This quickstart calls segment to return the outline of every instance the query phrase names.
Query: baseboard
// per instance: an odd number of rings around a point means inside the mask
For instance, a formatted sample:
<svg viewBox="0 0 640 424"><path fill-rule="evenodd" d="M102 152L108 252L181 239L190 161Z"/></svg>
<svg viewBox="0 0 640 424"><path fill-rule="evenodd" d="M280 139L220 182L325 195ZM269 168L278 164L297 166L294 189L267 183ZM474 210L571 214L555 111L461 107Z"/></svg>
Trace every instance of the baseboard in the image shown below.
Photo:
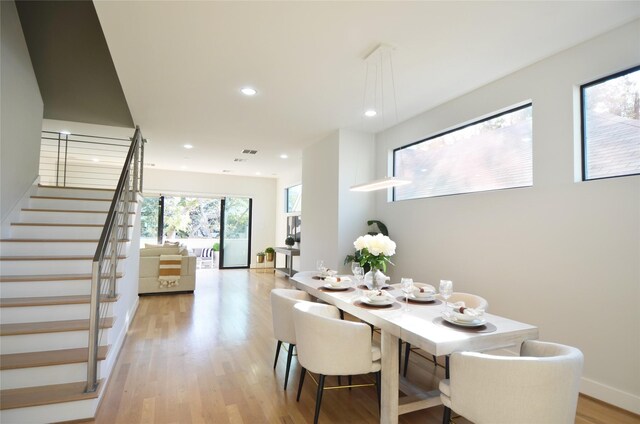
<svg viewBox="0 0 640 424"><path fill-rule="evenodd" d="M632 394L590 379L584 377L581 379L580 392L586 395L609 404L613 405L636 414L640 414L640 396Z"/></svg>
<svg viewBox="0 0 640 424"><path fill-rule="evenodd" d="M0 225L0 234L2 238L10 238L11 234L11 222L18 222L20 217L20 213L22 209L28 207L29 203L30 197L37 194L38 187L40 179L40 176L37 176L33 183L26 191L11 211L5 218Z"/></svg>

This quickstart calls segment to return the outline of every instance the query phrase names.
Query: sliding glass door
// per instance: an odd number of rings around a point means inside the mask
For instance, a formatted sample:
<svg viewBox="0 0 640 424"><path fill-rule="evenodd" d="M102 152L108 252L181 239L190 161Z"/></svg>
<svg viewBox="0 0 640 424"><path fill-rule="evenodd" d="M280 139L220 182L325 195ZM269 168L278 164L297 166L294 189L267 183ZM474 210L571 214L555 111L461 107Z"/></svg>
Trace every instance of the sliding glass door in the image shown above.
<svg viewBox="0 0 640 424"><path fill-rule="evenodd" d="M252 199L246 198L236 198L228 197L221 200L221 244L220 258L221 268L246 268L250 265L252 206Z"/></svg>

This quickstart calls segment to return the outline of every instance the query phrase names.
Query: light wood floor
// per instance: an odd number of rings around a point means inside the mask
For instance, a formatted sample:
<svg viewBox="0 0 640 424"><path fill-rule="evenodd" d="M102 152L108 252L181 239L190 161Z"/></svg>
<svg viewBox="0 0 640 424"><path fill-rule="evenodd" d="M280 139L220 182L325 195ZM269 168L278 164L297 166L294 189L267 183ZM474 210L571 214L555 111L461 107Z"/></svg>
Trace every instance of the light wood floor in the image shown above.
<svg viewBox="0 0 640 424"><path fill-rule="evenodd" d="M275 345L272 332L269 292L273 287L290 287L288 280L269 273L257 273L244 270L198 270L197 290L194 295L141 296L139 307L107 388L94 422L131 424L138 423L312 423L316 388L310 379L306 379L300 403L295 401L299 371L298 364L293 360L288 391L282 391L286 356L282 353L276 371L272 369ZM320 423L379 423L375 392L373 388L325 391L320 419ZM576 424L640 424L640 418L582 396L579 402ZM424 388L436 387L443 369L413 354L408 376ZM442 411L439 407L400 416L400 423L440 424ZM463 418L453 418L457 424L468 424Z"/></svg>

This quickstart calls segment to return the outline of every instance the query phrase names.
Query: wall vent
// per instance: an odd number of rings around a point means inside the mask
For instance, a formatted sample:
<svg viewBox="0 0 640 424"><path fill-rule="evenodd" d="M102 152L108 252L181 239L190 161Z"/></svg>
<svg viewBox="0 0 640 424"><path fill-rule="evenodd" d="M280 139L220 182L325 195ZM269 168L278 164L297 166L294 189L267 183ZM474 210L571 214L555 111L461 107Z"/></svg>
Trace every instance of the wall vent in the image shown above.
<svg viewBox="0 0 640 424"><path fill-rule="evenodd" d="M257 150L249 149L243 149L242 152L244 154L249 154L254 155L258 152Z"/></svg>
<svg viewBox="0 0 640 424"><path fill-rule="evenodd" d="M240 158L236 158L235 157L234 162L245 162L248 160Z"/></svg>

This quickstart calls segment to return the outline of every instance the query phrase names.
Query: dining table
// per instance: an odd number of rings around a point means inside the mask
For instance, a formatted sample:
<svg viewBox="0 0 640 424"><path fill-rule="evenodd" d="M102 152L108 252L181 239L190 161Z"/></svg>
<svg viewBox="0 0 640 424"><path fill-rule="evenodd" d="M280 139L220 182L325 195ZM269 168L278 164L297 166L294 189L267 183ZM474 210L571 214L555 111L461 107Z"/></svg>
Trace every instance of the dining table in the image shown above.
<svg viewBox="0 0 640 424"><path fill-rule="evenodd" d="M519 346L523 341L538 338L538 327L488 313L483 314L484 325L469 327L454 325L443 319L443 305L441 299L430 302L411 303L408 311L404 307L404 294L397 285L389 285L385 291L396 299L391 304L382 306L372 306L363 297L365 290L356 286L353 281L346 281L344 286L337 289L328 285L316 271L304 271L295 274L291 279L297 288L305 291L314 297L332 305L364 322L379 328L381 336L381 400L380 423L389 424L397 423L399 415L440 405L442 404L439 390L426 391L412 384L399 374L399 344L402 340L433 355L440 356L463 351L487 351ZM399 391L405 395L400 398Z"/></svg>

